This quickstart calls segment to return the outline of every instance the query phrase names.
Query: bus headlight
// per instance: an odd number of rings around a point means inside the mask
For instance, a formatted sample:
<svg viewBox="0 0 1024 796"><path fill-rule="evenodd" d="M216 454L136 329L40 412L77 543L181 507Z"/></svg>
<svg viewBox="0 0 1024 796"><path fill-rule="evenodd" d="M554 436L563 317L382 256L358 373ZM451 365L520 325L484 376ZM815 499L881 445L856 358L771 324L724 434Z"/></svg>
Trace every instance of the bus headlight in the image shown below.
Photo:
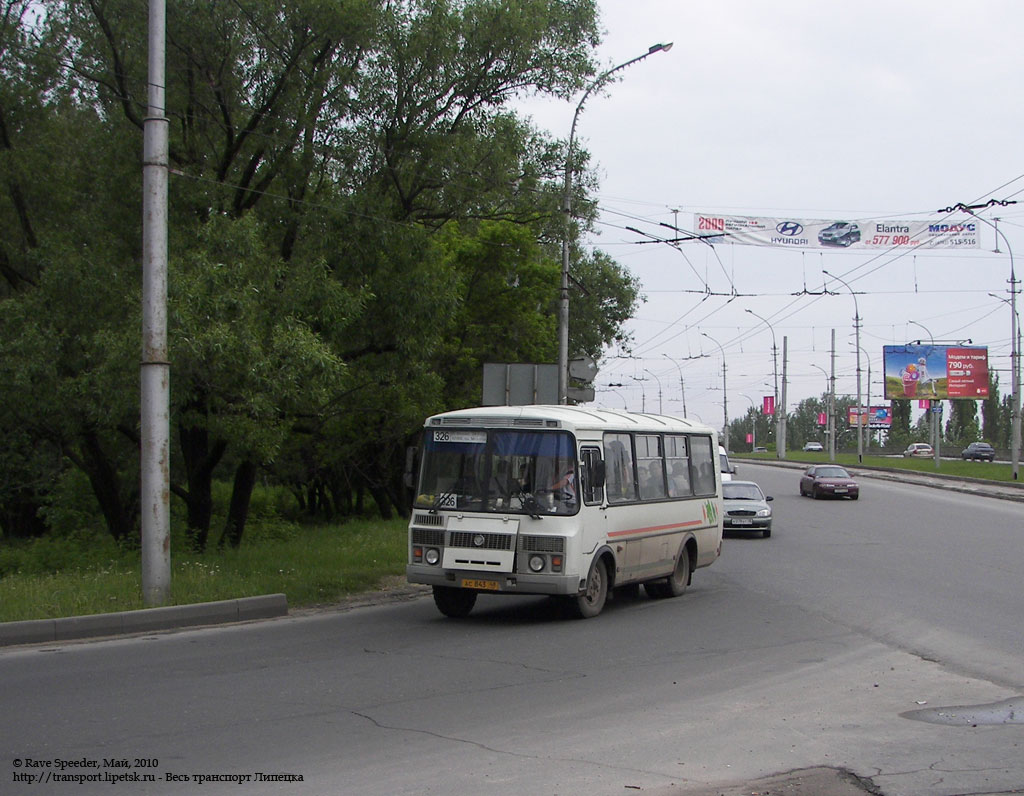
<svg viewBox="0 0 1024 796"><path fill-rule="evenodd" d="M538 555L534 555L529 558L529 567L534 572L541 572L545 566L545 560L543 556Z"/></svg>
<svg viewBox="0 0 1024 796"><path fill-rule="evenodd" d="M427 564L431 565L435 565L439 562L440 558L439 551L435 548L430 548L425 551L425 560Z"/></svg>

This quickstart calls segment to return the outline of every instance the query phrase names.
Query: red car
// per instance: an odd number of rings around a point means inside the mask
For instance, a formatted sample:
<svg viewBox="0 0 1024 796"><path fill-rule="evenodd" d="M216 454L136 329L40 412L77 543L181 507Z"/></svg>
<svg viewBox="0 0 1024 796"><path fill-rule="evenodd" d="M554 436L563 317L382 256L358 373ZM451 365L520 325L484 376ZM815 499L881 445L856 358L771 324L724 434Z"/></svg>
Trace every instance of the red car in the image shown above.
<svg viewBox="0 0 1024 796"><path fill-rule="evenodd" d="M800 496L808 495L816 499L824 496L841 497L848 497L856 501L859 497L859 485L844 468L836 465L816 465L808 468L801 477L800 484Z"/></svg>

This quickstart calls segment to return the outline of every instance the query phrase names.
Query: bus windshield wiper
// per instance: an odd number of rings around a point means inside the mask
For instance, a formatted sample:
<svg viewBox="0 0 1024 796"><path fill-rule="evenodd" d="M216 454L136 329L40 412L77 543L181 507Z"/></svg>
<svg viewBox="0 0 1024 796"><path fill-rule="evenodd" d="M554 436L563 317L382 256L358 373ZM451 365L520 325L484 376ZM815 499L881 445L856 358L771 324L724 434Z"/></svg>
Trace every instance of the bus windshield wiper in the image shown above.
<svg viewBox="0 0 1024 796"><path fill-rule="evenodd" d="M521 492L520 497L523 509L527 512L530 517L534 519L542 519L540 512L541 506L532 493L526 492Z"/></svg>

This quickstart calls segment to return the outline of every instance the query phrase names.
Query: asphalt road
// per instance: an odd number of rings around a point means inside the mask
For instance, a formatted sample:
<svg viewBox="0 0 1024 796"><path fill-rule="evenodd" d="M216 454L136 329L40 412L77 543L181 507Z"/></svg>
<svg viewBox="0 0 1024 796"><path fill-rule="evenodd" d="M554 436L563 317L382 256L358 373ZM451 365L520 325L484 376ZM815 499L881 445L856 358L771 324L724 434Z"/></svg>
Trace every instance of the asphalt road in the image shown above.
<svg viewBox="0 0 1024 796"><path fill-rule="evenodd" d="M776 525L771 539L727 537L721 561L695 573L692 590L678 600L617 600L593 621L568 620L546 599L482 597L469 620L445 620L427 597L247 624L96 642L53 644L0 650L0 792L10 793L478 794L752 793L749 783L784 771L844 772L844 783L890 796L997 793L1024 787L1024 699L1023 589L1020 583L1022 509L1017 503L865 479L860 501L815 501L797 496L797 473L743 463L740 470L775 495ZM773 793L824 793L825 785L787 790L776 777ZM54 775L100 775L100 782L59 782ZM197 780L206 775L251 779L244 783ZM120 773L153 781L103 781Z"/></svg>

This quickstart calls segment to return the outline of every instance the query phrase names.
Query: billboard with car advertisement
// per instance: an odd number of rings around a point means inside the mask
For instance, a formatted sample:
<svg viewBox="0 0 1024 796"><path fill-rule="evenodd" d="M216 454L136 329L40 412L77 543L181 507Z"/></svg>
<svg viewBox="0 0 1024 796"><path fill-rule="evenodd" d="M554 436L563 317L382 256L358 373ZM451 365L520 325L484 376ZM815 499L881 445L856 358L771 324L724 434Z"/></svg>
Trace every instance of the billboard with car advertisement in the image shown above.
<svg viewBox="0 0 1024 796"><path fill-rule="evenodd" d="M908 345L883 346L886 399L944 400L949 399L984 399L988 397L989 380L987 347L981 346Z"/></svg>
<svg viewBox="0 0 1024 796"><path fill-rule="evenodd" d="M818 220L739 216L695 213L694 228L697 235L710 241L798 249L861 249L878 250L979 249L980 245L977 224L970 220L958 223L943 219L905 221L897 220Z"/></svg>

